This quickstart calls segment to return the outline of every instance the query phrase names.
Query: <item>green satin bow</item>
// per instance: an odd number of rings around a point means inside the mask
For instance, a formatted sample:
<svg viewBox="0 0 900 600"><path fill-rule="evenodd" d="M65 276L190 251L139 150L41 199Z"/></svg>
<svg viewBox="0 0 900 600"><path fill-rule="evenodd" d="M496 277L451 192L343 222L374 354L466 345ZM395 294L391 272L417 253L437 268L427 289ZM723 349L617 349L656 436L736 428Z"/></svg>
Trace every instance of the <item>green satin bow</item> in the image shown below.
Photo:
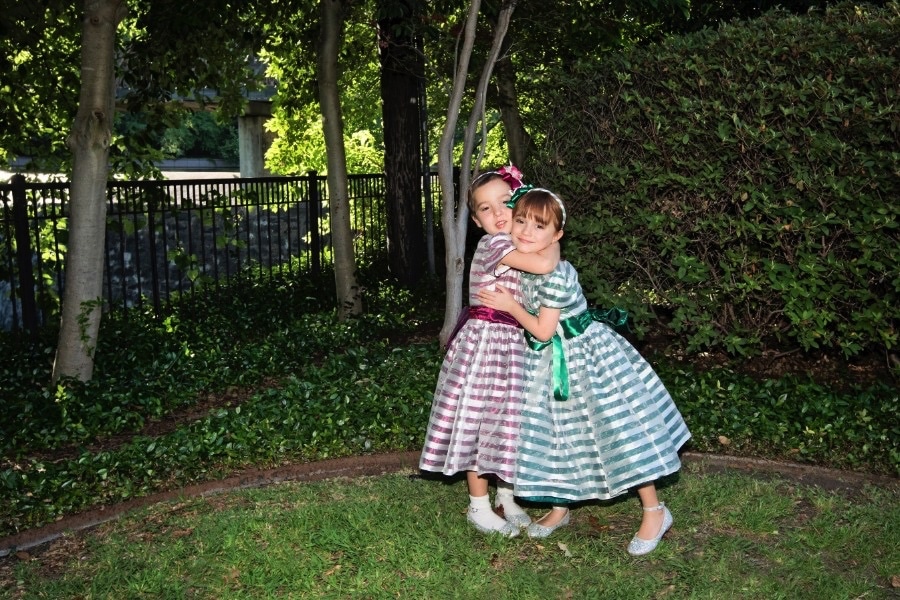
<svg viewBox="0 0 900 600"><path fill-rule="evenodd" d="M505 203L507 207L513 209L519 199L529 191L535 187L532 185L528 184L526 185L521 185L511 192L511 196L509 200Z"/></svg>
<svg viewBox="0 0 900 600"><path fill-rule="evenodd" d="M558 401L564 401L568 399L569 393L569 382L568 373L561 336L556 332L549 341L540 341L527 331L525 331L526 342L532 350L539 351L552 344L552 377L554 388L554 399ZM589 309L579 314L560 321L561 328L566 339L574 338L584 332L593 321L603 322L613 327L618 327L626 324L628 319L627 311L615 307L610 309Z"/></svg>

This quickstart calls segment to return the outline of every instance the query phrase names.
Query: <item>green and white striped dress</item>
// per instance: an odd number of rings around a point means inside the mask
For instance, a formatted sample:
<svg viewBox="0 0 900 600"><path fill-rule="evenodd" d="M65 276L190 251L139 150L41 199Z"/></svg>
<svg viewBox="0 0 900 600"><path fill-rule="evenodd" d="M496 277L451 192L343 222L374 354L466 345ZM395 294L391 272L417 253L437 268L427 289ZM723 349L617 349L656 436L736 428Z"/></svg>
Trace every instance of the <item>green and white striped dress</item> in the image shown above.
<svg viewBox="0 0 900 600"><path fill-rule="evenodd" d="M671 397L654 371L629 342L604 323L594 321L579 335L567 339L558 326L568 376L568 398L562 401L554 397L552 344L540 350L527 349L525 368L525 401L522 411L515 485L515 495L532 500L559 503L616 497L641 484L651 482L680 469L678 450L689 438L690 434ZM560 321L581 314L588 309L575 269L567 262L561 261L554 272L548 275L521 274L521 284L526 308L535 313L543 306L561 309Z"/></svg>

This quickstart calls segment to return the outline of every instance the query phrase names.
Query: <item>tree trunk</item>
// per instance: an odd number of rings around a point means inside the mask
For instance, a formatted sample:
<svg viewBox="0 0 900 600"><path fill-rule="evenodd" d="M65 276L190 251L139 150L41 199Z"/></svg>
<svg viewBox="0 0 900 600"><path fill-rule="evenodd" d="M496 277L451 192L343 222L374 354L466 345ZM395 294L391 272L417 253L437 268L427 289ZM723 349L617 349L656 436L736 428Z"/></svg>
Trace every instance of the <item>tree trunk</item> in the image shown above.
<svg viewBox="0 0 900 600"><path fill-rule="evenodd" d="M81 87L78 109L68 143L73 153L73 168L70 197L69 237L59 339L52 376L54 382L63 377L72 377L84 381L91 380L102 312L103 256L105 244L106 199L109 147L114 116L114 75L115 71L114 54L117 26L125 14L127 6L124 0L86 0L84 13L81 66Z"/></svg>
<svg viewBox="0 0 900 600"><path fill-rule="evenodd" d="M424 271L425 247L422 202L419 101L420 81L424 76L424 61L416 46L414 34L404 33L414 30L415 2L411 0L380 0L380 14L395 14L399 8L403 16L379 19L378 36L381 65L381 92L385 153L386 199L389 272L404 286L411 287L420 282ZM395 10L385 11L387 3Z"/></svg>
<svg viewBox="0 0 900 600"><path fill-rule="evenodd" d="M509 55L509 43L505 37L501 57L497 62L496 67L497 104L504 127L509 156L511 163L520 167L524 166L528 157L534 146L532 138L525 129L518 105L516 87L516 75L515 68Z"/></svg>
<svg viewBox="0 0 900 600"><path fill-rule="evenodd" d="M480 0L473 0L470 6L463 34L463 44L458 55L458 62L449 98L447 116L438 150L438 175L441 189L442 205L442 223L445 240L446 293L445 306L445 319L438 337L442 346L446 345L453 331L462 308L462 285L464 278L465 222L460 233L459 220L469 218L464 195L468 182L468 177L465 171L460 172L460 198L458 204L454 189L453 162L454 135L457 123L476 31Z"/></svg>
<svg viewBox="0 0 900 600"><path fill-rule="evenodd" d="M321 31L318 46L317 78L327 157L327 180L334 255L335 275L339 319L344 320L348 317L362 313L361 293L354 274L356 270L350 223L348 182L341 107L338 86L338 59L347 0L322 0L320 5L321 11Z"/></svg>
<svg viewBox="0 0 900 600"><path fill-rule="evenodd" d="M438 150L438 172L442 193L442 222L445 237L446 291L445 318L439 337L442 346L446 345L459 317L462 307L462 287L465 265L464 253L469 214L466 198L466 194L471 176L470 167L478 168L478 160L473 161L475 134L479 121L483 121L485 101L488 83L502 45L517 0L509 0L503 4L494 31L492 46L477 87L473 111L466 128L461 158L461 169L459 181L460 197L458 203L454 193L453 168L453 152L454 136L474 41L480 4L479 0L472 0L464 30L464 37L450 95L447 118Z"/></svg>

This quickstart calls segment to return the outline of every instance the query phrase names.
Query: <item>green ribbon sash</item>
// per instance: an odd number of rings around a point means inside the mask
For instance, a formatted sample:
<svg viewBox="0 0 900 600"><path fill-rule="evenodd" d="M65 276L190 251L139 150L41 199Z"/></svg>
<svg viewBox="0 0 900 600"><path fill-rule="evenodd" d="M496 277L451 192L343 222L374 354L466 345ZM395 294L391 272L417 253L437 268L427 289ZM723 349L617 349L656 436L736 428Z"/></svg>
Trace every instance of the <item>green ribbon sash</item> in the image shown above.
<svg viewBox="0 0 900 600"><path fill-rule="evenodd" d="M554 389L554 399L558 401L564 401L568 399L569 393L569 381L562 340L561 336L556 332L549 341L541 341L525 330L526 341L531 350L540 351L552 344L552 377ZM614 307L610 309L589 309L579 314L560 321L561 328L566 339L571 339L583 333L593 321L603 322L613 327L619 327L625 325L628 319L627 311Z"/></svg>

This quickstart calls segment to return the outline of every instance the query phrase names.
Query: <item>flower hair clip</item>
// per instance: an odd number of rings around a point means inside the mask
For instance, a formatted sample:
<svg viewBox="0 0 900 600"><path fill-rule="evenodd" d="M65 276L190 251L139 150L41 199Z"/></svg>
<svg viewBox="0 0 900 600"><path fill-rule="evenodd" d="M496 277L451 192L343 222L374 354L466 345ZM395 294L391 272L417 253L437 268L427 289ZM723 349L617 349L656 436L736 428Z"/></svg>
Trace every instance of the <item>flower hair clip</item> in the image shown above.
<svg viewBox="0 0 900 600"><path fill-rule="evenodd" d="M502 167L496 171L500 176L510 187L513 193L523 185L522 181L524 176L518 168L511 164L508 166Z"/></svg>

